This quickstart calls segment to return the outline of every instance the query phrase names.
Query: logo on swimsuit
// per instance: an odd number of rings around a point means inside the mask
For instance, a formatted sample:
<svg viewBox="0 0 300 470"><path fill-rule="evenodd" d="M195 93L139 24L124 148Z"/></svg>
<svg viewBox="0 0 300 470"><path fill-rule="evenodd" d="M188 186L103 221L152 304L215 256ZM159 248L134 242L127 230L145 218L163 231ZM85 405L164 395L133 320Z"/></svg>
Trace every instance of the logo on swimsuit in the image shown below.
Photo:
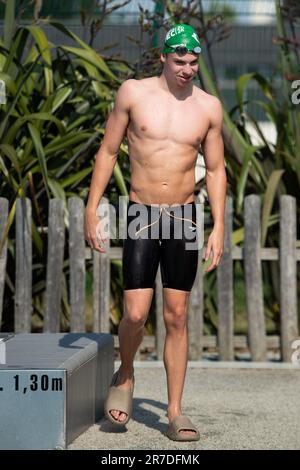
<svg viewBox="0 0 300 470"><path fill-rule="evenodd" d="M194 226L189 226L188 228L192 231L196 231L196 227Z"/></svg>

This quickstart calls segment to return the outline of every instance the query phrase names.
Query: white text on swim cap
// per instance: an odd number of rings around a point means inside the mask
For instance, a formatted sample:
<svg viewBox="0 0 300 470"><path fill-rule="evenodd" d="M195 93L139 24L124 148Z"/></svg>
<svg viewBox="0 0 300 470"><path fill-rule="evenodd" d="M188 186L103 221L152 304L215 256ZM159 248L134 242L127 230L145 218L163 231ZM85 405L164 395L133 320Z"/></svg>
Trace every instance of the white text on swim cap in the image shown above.
<svg viewBox="0 0 300 470"><path fill-rule="evenodd" d="M183 32L184 32L184 27L180 26L178 26L173 28L167 33L166 40L170 39L170 37L172 37Z"/></svg>
<svg viewBox="0 0 300 470"><path fill-rule="evenodd" d="M196 33L194 32L192 35L193 38L200 44L199 38L198 37Z"/></svg>

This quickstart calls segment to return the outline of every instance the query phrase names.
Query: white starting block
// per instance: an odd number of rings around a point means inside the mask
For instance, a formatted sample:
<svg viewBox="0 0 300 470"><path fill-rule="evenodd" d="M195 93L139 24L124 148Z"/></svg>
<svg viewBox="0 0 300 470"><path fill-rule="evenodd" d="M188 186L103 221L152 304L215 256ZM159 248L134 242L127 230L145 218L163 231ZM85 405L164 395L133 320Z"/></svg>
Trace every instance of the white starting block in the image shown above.
<svg viewBox="0 0 300 470"><path fill-rule="evenodd" d="M1 334L0 343L0 450L20 449L63 449L79 435L103 416L103 407L114 369L114 343L112 335L99 333L41 334L23 334L14 335Z"/></svg>

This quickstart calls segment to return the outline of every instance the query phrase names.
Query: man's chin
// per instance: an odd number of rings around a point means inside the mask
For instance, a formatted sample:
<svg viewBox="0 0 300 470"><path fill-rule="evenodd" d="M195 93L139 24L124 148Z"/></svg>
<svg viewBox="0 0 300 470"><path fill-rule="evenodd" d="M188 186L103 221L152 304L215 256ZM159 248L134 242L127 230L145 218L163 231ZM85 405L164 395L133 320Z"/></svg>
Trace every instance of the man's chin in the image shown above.
<svg viewBox="0 0 300 470"><path fill-rule="evenodd" d="M186 79L185 79L182 77L177 77L179 78L178 82L183 85L186 85L192 82L192 78Z"/></svg>

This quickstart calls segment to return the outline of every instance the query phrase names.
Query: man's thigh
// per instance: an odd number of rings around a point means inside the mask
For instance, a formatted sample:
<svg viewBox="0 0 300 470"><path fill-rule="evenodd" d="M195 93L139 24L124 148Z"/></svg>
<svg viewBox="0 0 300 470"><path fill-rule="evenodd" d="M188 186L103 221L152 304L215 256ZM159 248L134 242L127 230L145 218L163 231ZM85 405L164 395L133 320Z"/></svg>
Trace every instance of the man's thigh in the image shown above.
<svg viewBox="0 0 300 470"><path fill-rule="evenodd" d="M190 296L190 292L177 289L167 288L163 288L163 308L165 313L171 312L169 313L180 312L184 311L187 313L188 308L188 304Z"/></svg>
<svg viewBox="0 0 300 470"><path fill-rule="evenodd" d="M140 289L153 288L154 286L160 258L160 249L159 240L141 239L135 240L130 238L124 239L122 262L124 289Z"/></svg>
<svg viewBox="0 0 300 470"><path fill-rule="evenodd" d="M183 291L190 292L194 283L196 276L198 264L198 250L187 250L185 240L169 240L163 240L161 247L161 274L163 287Z"/></svg>
<svg viewBox="0 0 300 470"><path fill-rule="evenodd" d="M152 301L154 290L153 288L144 288L142 289L132 289L124 290L124 295L123 299L124 305L123 313L124 317L128 316L132 318L134 317L142 319L146 322L148 316Z"/></svg>

